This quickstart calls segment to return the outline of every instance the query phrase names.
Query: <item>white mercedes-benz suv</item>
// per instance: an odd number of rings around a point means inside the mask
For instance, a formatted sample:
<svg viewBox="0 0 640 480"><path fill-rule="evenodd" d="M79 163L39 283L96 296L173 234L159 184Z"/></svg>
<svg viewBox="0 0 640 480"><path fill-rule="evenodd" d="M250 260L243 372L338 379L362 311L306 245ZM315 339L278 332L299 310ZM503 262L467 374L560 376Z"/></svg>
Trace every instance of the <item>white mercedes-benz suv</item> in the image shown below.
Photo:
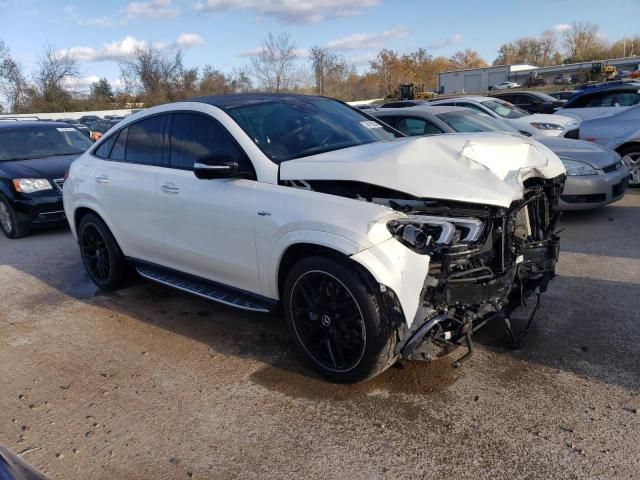
<svg viewBox="0 0 640 480"><path fill-rule="evenodd" d="M555 228L558 216L555 210L565 177L562 163L550 150L535 141L502 134L457 134L417 138L397 138L402 134L342 102L328 98L285 94L251 94L208 97L146 109L120 122L71 165L64 187L65 211L89 276L101 288L111 290L121 285L131 266L144 278L242 309L267 312L281 305L293 338L315 369L335 382L357 382L378 374L398 359L432 359L465 344L471 352L471 334L492 319L503 319L515 344L518 339L509 326L510 315L529 295L542 293L554 275L559 246Z"/></svg>

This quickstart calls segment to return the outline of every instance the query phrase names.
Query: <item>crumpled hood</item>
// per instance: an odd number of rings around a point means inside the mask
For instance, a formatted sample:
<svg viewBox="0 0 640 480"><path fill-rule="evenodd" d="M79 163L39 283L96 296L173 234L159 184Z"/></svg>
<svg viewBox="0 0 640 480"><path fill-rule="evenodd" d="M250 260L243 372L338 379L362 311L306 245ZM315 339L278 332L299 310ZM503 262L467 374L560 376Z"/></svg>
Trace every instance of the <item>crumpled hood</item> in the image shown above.
<svg viewBox="0 0 640 480"><path fill-rule="evenodd" d="M565 173L563 165L557 156L547 148L535 141L507 134L493 133L455 134L401 139L390 142L377 142L283 162L280 168L280 179L285 180L320 180L357 181L388 188L420 198L430 198L509 207L513 201L522 198L523 192L522 182L531 177L553 178Z"/></svg>
<svg viewBox="0 0 640 480"><path fill-rule="evenodd" d="M558 137L542 137L535 139L539 142L551 149L556 155L562 159L574 160L583 162L600 169L615 162L619 159L619 155L611 149L594 144L589 142Z"/></svg>

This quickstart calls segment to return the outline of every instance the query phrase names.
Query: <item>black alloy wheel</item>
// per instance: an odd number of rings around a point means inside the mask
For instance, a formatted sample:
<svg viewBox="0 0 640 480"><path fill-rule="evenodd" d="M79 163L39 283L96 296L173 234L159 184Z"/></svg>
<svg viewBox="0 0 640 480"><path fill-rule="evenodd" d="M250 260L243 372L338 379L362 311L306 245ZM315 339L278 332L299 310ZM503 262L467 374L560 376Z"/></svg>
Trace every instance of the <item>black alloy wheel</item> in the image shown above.
<svg viewBox="0 0 640 480"><path fill-rule="evenodd" d="M317 270L307 272L298 278L293 286L290 305L295 333L309 356L324 369L334 372L347 372L359 364L364 354L366 345L366 330L362 312L352 293L342 282L328 272Z"/></svg>
<svg viewBox="0 0 640 480"><path fill-rule="evenodd" d="M86 269L93 282L100 288L106 290L114 290L120 287L124 282L127 270L127 265L123 255L115 239L103 221L94 214L87 214L80 221L78 227L78 238L82 259Z"/></svg>
<svg viewBox="0 0 640 480"><path fill-rule="evenodd" d="M80 243L81 252L87 270L91 277L96 280L98 284L103 284L107 282L111 274L111 269L109 253L104 239L95 225L88 224L83 227Z"/></svg>

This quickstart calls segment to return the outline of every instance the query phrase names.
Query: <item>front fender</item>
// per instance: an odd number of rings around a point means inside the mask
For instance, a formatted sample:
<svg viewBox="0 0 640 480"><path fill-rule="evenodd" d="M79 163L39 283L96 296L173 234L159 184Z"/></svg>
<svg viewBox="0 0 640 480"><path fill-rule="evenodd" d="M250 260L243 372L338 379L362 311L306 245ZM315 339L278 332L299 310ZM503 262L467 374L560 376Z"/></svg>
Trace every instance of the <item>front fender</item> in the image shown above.
<svg viewBox="0 0 640 480"><path fill-rule="evenodd" d="M263 295L270 298L279 299L278 279L280 263L287 249L296 244L309 244L316 245L332 249L347 256L351 256L359 250L358 244L347 238L341 236L326 232L314 230L295 230L289 232L281 237L275 245L272 251L271 257L265 269L261 271L263 284Z"/></svg>

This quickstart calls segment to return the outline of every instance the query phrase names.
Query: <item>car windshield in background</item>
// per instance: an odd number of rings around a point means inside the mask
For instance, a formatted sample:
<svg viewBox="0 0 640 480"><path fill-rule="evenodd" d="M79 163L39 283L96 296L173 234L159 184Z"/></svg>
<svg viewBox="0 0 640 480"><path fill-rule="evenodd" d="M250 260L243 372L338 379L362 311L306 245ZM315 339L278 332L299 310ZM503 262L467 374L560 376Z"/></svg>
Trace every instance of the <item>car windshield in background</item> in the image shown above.
<svg viewBox="0 0 640 480"><path fill-rule="evenodd" d="M538 92L537 95L538 98L546 102L557 102L558 99L553 97L552 96L542 92Z"/></svg>
<svg viewBox="0 0 640 480"><path fill-rule="evenodd" d="M234 107L228 113L266 155L276 163L319 153L385 140L392 140L397 136L392 129L382 125L357 111L335 100L309 97L291 99Z"/></svg>
<svg viewBox="0 0 640 480"><path fill-rule="evenodd" d="M491 117L485 114L479 113L472 111L453 111L435 115L441 120L447 124L457 132L462 133L491 132L495 132L516 131L510 129L510 127Z"/></svg>
<svg viewBox="0 0 640 480"><path fill-rule="evenodd" d="M529 115L529 113L509 103L498 100L487 100L482 102L483 105L491 110L500 116L504 118L515 119L523 117Z"/></svg>
<svg viewBox="0 0 640 480"><path fill-rule="evenodd" d="M81 154L91 146L92 142L78 130L72 127L51 127L40 126L31 128L20 127L16 128L9 128L0 130L0 161L19 160L48 157Z"/></svg>

